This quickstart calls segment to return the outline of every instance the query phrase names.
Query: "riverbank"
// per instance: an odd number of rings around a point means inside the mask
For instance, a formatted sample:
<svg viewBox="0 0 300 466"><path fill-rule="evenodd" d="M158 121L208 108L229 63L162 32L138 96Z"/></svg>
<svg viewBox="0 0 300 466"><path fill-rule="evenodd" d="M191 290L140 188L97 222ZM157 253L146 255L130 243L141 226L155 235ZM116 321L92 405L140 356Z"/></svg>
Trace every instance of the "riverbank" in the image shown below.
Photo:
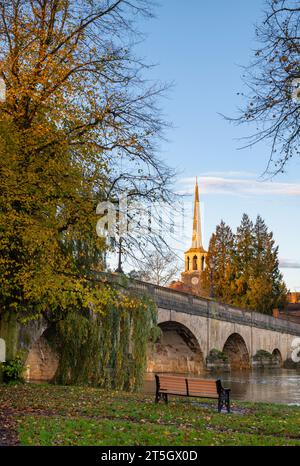
<svg viewBox="0 0 300 466"><path fill-rule="evenodd" d="M225 372L206 372L201 374L201 378L220 378L224 386L231 388L232 398L237 401L271 403L279 403L300 405L300 370L290 369L278 368L276 369L262 369L244 370ZM153 373L149 373L145 375L144 384L144 389L145 393L151 394L155 393L155 382Z"/></svg>
<svg viewBox="0 0 300 466"><path fill-rule="evenodd" d="M300 407L276 404L232 402L232 414L216 413L216 400L174 399L167 405L162 403L155 405L151 395L119 392L108 392L98 389L83 387L69 387L25 384L14 386L0 385L0 445L12 444L31 445L164 445L172 446L185 445L300 445Z"/></svg>

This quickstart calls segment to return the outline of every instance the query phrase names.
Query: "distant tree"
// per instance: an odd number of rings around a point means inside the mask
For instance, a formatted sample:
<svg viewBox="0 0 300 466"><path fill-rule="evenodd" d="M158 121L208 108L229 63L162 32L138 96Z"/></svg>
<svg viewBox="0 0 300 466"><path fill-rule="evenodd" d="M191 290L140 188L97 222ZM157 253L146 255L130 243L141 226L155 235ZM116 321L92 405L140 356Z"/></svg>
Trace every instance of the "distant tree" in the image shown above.
<svg viewBox="0 0 300 466"><path fill-rule="evenodd" d="M129 275L133 278L158 285L162 286L166 286L172 282L177 276L180 269L176 255L170 253L170 251L160 252L156 250L147 253L147 260L143 262L141 270L132 271Z"/></svg>
<svg viewBox="0 0 300 466"><path fill-rule="evenodd" d="M262 218L258 215L255 225L245 213L235 235L224 222L217 226L216 231L211 238L206 263L206 268L203 276L205 288L210 296L220 300L228 304L265 313L271 314L273 309L285 305L287 290L279 269L278 248L275 244L272 233L268 229Z"/></svg>
<svg viewBox="0 0 300 466"><path fill-rule="evenodd" d="M212 236L209 244L208 253L206 259L206 267L203 273L203 285L207 292L212 296L228 302L230 300L231 290L231 277L233 270L233 265L234 253L233 249L234 243L234 236L229 226L223 221L216 227L216 231Z"/></svg>
<svg viewBox="0 0 300 466"><path fill-rule="evenodd" d="M243 78L249 91L244 95L246 103L239 116L235 119L228 119L237 123L245 124L254 123L256 130L254 134L247 138L246 146L255 144L263 140L271 142L271 151L267 171L273 174L282 171L290 158L299 155L300 117L299 107L300 103L300 56L300 9L299 2L292 0L267 0L263 19L256 29L256 34L259 44L253 61L244 71Z"/></svg>
<svg viewBox="0 0 300 466"><path fill-rule="evenodd" d="M273 238L273 233L269 231L263 219L258 214L254 228L254 241L252 269L247 292L247 300L250 307L264 313L271 313L272 309L285 305L287 290L282 277L279 268L278 249Z"/></svg>
<svg viewBox="0 0 300 466"><path fill-rule="evenodd" d="M206 258L206 266L202 275L202 284L203 288L208 296L212 297L216 297L216 277L218 262L218 257L216 245L216 233L213 233L210 239L208 250Z"/></svg>
<svg viewBox="0 0 300 466"><path fill-rule="evenodd" d="M266 264L272 253L272 251L274 260L278 252L278 247L279 246L275 247L275 243L272 232L269 233L265 222L260 215L258 215L253 229L254 237L253 260L253 264L252 268L254 277L258 277L266 271Z"/></svg>
<svg viewBox="0 0 300 466"><path fill-rule="evenodd" d="M235 252L236 252L234 260L235 280L235 304L246 306L245 298L247 295L247 290L249 286L249 281L252 271L252 266L254 254L254 237L253 224L248 215L244 213L240 225L237 229L235 237Z"/></svg>

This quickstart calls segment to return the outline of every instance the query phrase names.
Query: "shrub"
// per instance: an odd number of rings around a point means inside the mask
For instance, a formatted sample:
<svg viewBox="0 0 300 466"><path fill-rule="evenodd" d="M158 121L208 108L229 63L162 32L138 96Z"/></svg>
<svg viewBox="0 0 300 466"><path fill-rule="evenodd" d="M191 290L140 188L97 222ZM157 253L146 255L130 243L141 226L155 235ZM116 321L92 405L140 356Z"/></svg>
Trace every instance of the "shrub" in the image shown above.
<svg viewBox="0 0 300 466"><path fill-rule="evenodd" d="M254 359L266 358L271 359L273 358L273 356L270 352L263 350L258 350L255 356L254 355Z"/></svg>
<svg viewBox="0 0 300 466"><path fill-rule="evenodd" d="M23 358L21 353L18 353L15 357L15 358L7 361L3 363L2 364L3 381L7 383L12 382L22 382L24 381L23 374L25 368Z"/></svg>
<svg viewBox="0 0 300 466"><path fill-rule="evenodd" d="M221 360L225 362L229 361L228 360L228 355L223 352L215 348L211 350L208 357L210 361L214 361Z"/></svg>

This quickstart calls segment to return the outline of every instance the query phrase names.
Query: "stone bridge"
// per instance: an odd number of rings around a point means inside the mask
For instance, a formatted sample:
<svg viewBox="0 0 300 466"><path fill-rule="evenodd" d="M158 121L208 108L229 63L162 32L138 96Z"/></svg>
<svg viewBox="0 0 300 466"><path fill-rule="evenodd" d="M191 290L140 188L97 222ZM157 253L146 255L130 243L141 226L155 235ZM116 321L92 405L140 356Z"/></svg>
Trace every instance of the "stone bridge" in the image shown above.
<svg viewBox="0 0 300 466"><path fill-rule="evenodd" d="M213 300L201 298L185 293L166 288L151 285L140 282L136 285L141 292L148 292L156 301L158 308L158 322L162 332L159 342L148 347L148 372L187 372L198 374L205 368L210 368L218 366L229 369L241 369L253 367L278 367L291 360L292 342L295 338L300 336L300 325L289 321L252 311L239 309L219 303ZM216 349L223 353L218 357L213 357L212 350Z"/></svg>
<svg viewBox="0 0 300 466"><path fill-rule="evenodd" d="M199 374L206 369L212 369L218 367L225 369L246 369L256 366L277 367L287 363L291 358L292 342L296 337L300 337L300 324L251 311L234 308L209 299L201 298L189 294L137 281L132 284L132 290L139 294L148 294L154 299L158 307L158 323L161 330L161 336L158 342L149 344L147 372L166 372ZM27 353L28 380L52 380L58 366L57 356L53 352L47 342L48 323L41 319L19 327L18 335L7 349L7 358L11 358L20 347ZM9 328L11 324L3 319L0 323L0 360L4 360L5 348Z"/></svg>

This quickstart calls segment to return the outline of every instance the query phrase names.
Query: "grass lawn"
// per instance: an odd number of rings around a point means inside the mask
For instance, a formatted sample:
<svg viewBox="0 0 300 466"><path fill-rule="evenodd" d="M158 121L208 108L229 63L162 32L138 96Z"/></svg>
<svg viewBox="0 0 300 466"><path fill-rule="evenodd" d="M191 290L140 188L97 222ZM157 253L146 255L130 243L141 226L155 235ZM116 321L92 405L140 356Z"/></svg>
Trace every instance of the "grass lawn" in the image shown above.
<svg viewBox="0 0 300 466"><path fill-rule="evenodd" d="M43 445L148 445L182 446L209 445L300 445L300 408L277 404L249 403L232 403L232 414L216 413L216 401L179 398L172 398L168 405L162 404L154 404L152 396L120 392L107 393L103 390L91 388L24 384L26 385L8 386L0 385L0 444Z"/></svg>

